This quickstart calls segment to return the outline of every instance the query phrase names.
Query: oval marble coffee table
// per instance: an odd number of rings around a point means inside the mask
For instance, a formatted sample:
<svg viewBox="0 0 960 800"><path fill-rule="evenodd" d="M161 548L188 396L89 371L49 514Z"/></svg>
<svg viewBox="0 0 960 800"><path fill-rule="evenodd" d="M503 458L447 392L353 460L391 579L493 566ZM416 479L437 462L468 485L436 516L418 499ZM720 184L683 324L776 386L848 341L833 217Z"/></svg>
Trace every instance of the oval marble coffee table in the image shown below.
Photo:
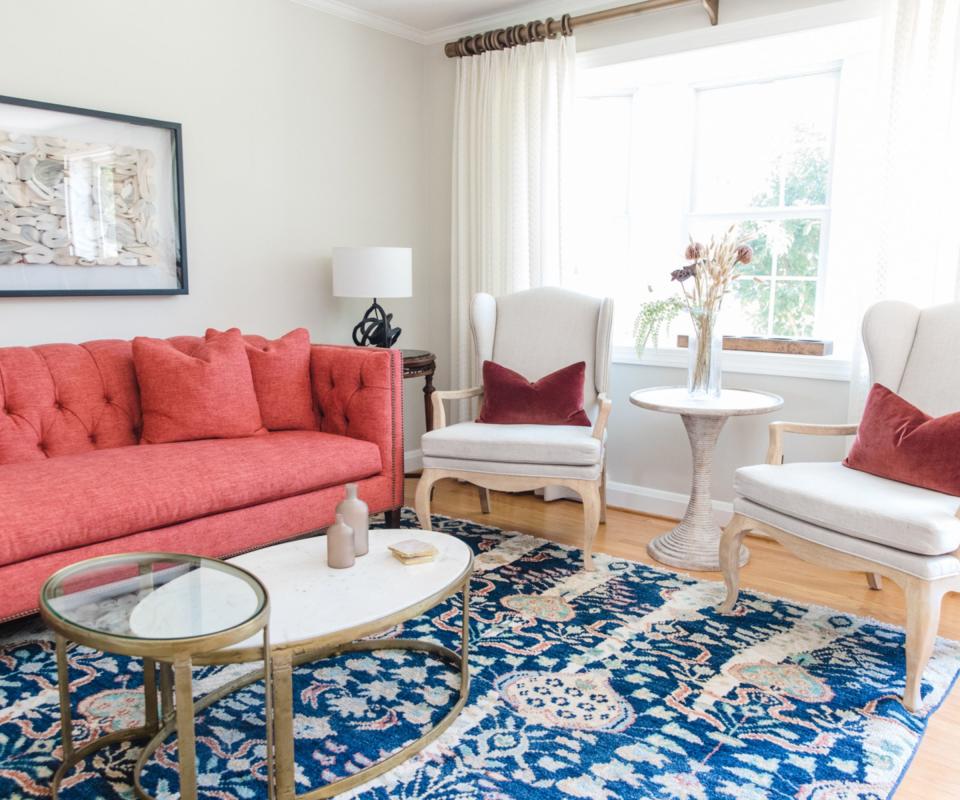
<svg viewBox="0 0 960 800"><path fill-rule="evenodd" d="M412 529L370 530L369 552L348 569L328 568L325 535L291 541L241 555L226 562L251 572L266 588L270 597L270 640L272 693L273 784L277 800L324 798L344 792L398 765L439 736L459 715L469 696L468 645L469 621L469 584L473 563L472 550L452 535ZM459 697L443 718L419 737L391 755L341 779L298 795L295 789L293 671L297 665L353 651L377 651L390 649L414 650L428 653L449 662L460 674ZM433 642L408 639L368 639L423 614L458 592L462 593L462 633L460 654ZM255 636L193 660L195 664L230 664L261 661L264 653ZM439 551L435 561L412 565L404 565L389 552L388 545L407 539L429 542ZM260 668L218 689L195 703L198 711L265 676ZM138 765L142 765L175 729L168 723L146 744ZM152 606L166 603L161 590L146 599ZM141 614L153 616L153 608L141 610Z"/></svg>
<svg viewBox="0 0 960 800"><path fill-rule="evenodd" d="M634 391L630 396L631 403L645 409L680 415L687 432L693 456L693 475L690 499L683 517L677 527L647 544L647 551L656 560L671 566L693 570L718 570L720 527L714 522L711 492L713 454L720 431L728 417L769 413L783 406L783 399L777 395L756 391L724 389L718 397L692 398L685 387L655 387ZM740 557L741 566L749 561L749 550L742 546Z"/></svg>

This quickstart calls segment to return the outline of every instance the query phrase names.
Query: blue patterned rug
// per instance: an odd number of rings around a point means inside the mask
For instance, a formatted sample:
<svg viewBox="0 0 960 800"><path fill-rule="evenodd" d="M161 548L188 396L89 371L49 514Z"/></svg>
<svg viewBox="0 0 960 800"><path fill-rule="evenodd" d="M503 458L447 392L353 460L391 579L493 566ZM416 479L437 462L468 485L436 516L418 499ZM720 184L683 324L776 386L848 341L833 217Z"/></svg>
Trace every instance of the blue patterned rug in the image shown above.
<svg viewBox="0 0 960 800"><path fill-rule="evenodd" d="M940 639L924 679L925 713L916 717L905 712L896 699L904 683L902 630L828 609L745 593L735 617L719 616L712 608L722 598L722 586L601 555L596 573L581 573L579 551L533 537L437 516L436 526L467 541L477 555L472 602L472 699L460 717L438 740L408 762L344 797L463 800L623 798L851 800L891 796L924 734L927 718L944 699L960 670L960 643ZM401 746L442 715L455 696L457 679L448 668L420 654L383 650L375 655L356 653L296 670L298 792L351 773ZM7 630L0 644L0 798L46 798L59 751L55 660L50 636L35 624ZM266 798L262 684L256 684L210 707L197 721L200 796L209 800ZM79 742L140 720L140 662L76 647L70 658ZM63 784L63 799L133 798L129 777L137 748L122 744L95 755ZM389 634L432 639L458 648L459 597ZM143 774L146 789L161 799L177 796L176 751L172 743L158 752ZM236 667L198 669L194 681L199 696L237 674ZM406 510L403 524L415 528L415 517Z"/></svg>

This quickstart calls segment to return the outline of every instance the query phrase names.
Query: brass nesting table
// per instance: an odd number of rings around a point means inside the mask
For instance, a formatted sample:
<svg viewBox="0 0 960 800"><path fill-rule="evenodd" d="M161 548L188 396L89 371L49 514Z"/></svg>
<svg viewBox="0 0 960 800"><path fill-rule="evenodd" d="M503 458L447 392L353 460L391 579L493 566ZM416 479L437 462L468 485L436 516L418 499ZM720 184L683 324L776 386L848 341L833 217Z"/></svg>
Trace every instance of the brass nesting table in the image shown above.
<svg viewBox="0 0 960 800"><path fill-rule="evenodd" d="M103 746L119 741L147 739L135 768L134 789L141 800L152 800L141 786L140 773L151 754L176 731L182 800L196 799L195 713L255 681L265 680L268 790L278 800L311 800L333 796L363 783L401 763L439 736L456 718L468 700L469 584L474 559L470 547L450 535L414 530L372 530L369 552L348 569L330 569L326 563L326 537L314 537L283 543L225 561L169 554L132 554L80 562L52 576L41 591L41 612L56 634L64 756L53 782L54 800L62 779L76 763ZM372 652L395 649L421 651L443 660L459 673L459 691L451 707L435 725L399 750L353 774L298 795L295 786L293 676L295 666L352 651ZM144 660L145 725L114 732L75 750L71 733L71 709L66 648L69 641ZM429 640L371 638L420 615L460 592L463 616L459 653ZM190 680L190 666L263 662L262 666L193 702ZM440 551L435 561L409 566L399 563L387 548L400 537L428 541ZM160 710L157 703L156 664L159 668Z"/></svg>

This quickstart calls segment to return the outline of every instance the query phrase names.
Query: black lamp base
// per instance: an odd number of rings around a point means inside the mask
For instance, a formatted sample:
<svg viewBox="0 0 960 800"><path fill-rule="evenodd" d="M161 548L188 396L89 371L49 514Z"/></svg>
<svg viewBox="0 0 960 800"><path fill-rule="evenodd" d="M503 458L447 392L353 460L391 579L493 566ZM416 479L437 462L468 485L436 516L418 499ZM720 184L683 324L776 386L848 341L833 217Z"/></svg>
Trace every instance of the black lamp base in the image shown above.
<svg viewBox="0 0 960 800"><path fill-rule="evenodd" d="M354 327L352 335L354 343L358 346L374 346L386 348L393 347L402 332L400 327L392 327L392 314L387 314L374 298L373 303L366 311L360 322Z"/></svg>

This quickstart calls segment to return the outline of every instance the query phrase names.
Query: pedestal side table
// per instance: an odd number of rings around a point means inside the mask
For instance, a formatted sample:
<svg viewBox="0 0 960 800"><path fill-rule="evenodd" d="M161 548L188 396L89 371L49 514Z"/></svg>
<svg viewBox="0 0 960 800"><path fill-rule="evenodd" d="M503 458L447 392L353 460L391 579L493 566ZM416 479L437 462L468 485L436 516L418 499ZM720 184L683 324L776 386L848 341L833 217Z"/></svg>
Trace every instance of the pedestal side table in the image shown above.
<svg viewBox="0 0 960 800"><path fill-rule="evenodd" d="M423 377L424 381L423 391L424 395L424 407L426 431L433 430L433 409L431 396L435 390L433 382L436 366L436 356L431 352L423 350L405 349L401 350L403 361L403 375L404 379Z"/></svg>
<svg viewBox="0 0 960 800"><path fill-rule="evenodd" d="M713 518L711 491L713 454L719 434L728 417L769 413L783 406L783 398L766 392L730 389L723 390L719 397L692 398L684 387L656 387L634 391L630 396L630 402L641 408L680 415L687 432L692 452L693 474L690 499L683 517L676 527L648 544L647 551L656 560L671 566L693 570L719 570L719 529ZM741 547L740 566L748 561L749 553L746 547Z"/></svg>

